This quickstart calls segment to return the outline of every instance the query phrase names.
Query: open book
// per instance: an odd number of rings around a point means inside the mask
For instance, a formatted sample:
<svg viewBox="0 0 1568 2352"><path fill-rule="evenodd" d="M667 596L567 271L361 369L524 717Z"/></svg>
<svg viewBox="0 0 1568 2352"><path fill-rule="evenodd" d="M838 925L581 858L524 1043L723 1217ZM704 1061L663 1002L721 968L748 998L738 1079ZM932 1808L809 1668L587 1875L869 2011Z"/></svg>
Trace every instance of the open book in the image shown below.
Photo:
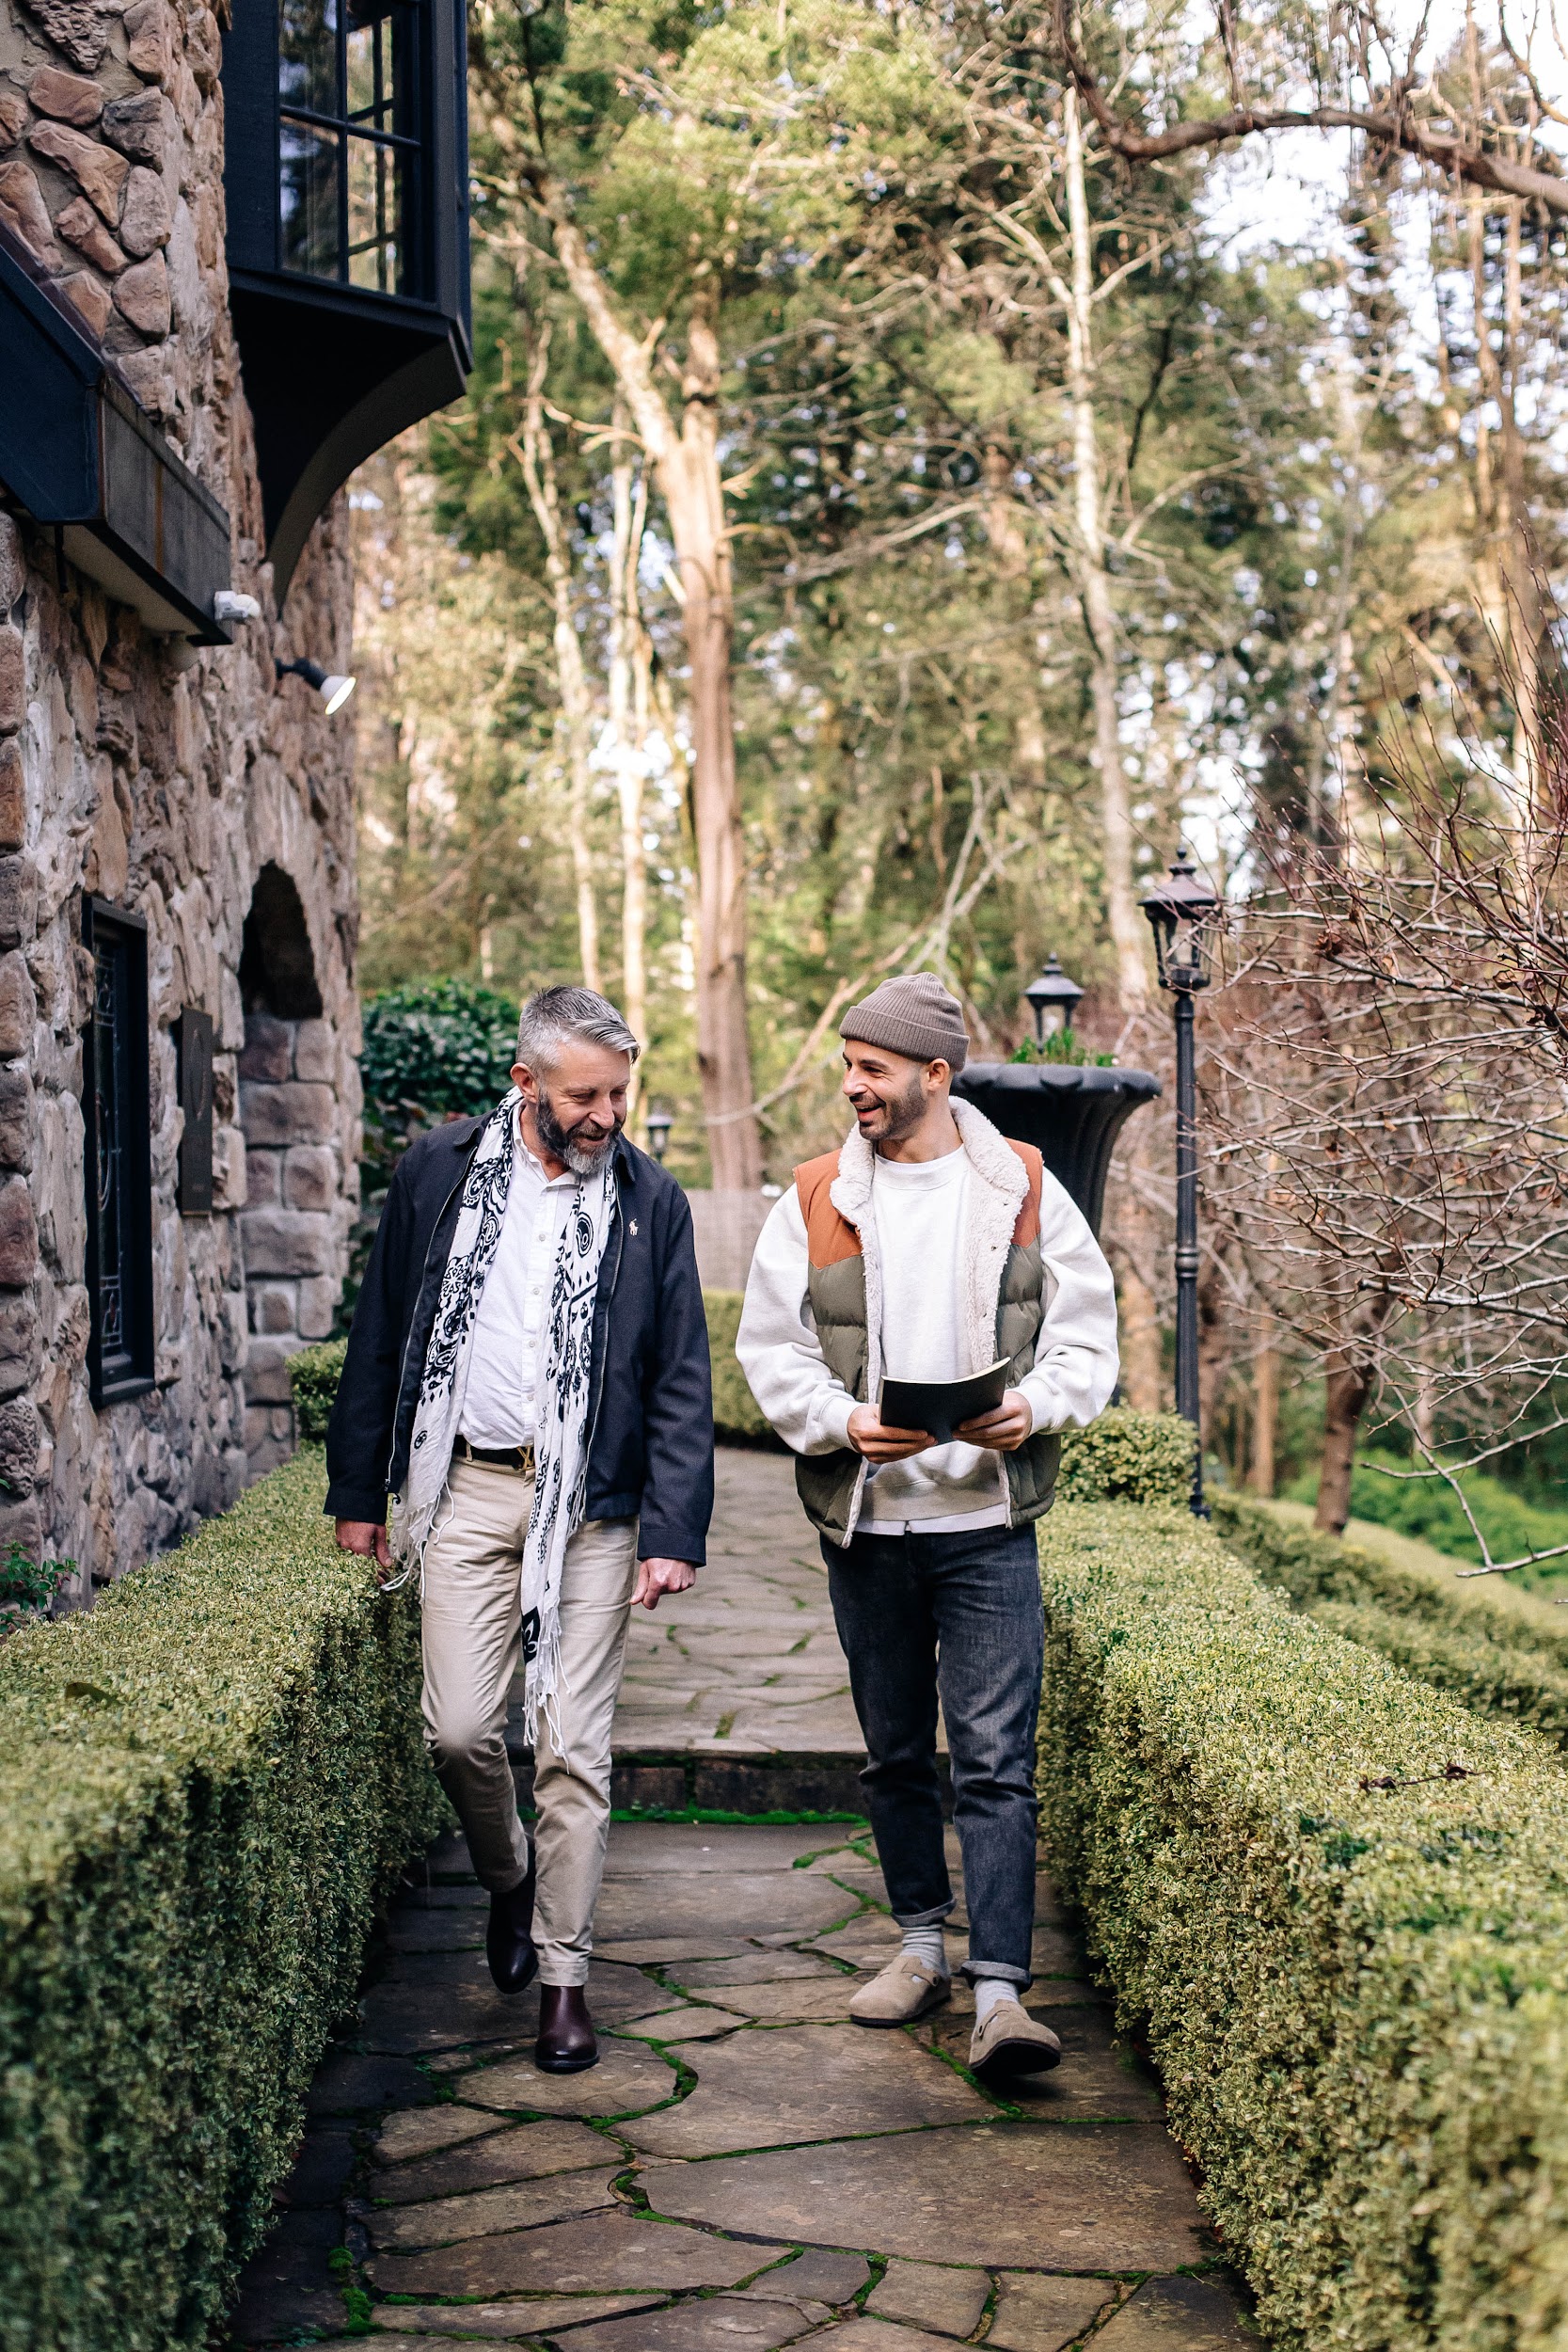
<svg viewBox="0 0 1568 2352"><path fill-rule="evenodd" d="M907 1381L887 1377L883 1378L879 1402L879 1416L885 1427L928 1432L937 1446L952 1443L957 1427L999 1406L1006 1392L1007 1359L1002 1359L983 1372L955 1383Z"/></svg>

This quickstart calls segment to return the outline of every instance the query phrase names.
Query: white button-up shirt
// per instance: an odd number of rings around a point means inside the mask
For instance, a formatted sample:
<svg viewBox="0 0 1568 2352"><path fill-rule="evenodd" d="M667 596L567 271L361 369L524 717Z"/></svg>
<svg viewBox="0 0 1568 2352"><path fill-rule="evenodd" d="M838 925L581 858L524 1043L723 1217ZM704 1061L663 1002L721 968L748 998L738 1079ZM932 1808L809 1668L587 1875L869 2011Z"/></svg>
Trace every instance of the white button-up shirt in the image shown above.
<svg viewBox="0 0 1568 2352"><path fill-rule="evenodd" d="M459 1431L475 1447L504 1450L534 1439L540 1350L559 1243L577 1180L569 1170L552 1180L517 1134L514 1166L500 1237L479 1305Z"/></svg>

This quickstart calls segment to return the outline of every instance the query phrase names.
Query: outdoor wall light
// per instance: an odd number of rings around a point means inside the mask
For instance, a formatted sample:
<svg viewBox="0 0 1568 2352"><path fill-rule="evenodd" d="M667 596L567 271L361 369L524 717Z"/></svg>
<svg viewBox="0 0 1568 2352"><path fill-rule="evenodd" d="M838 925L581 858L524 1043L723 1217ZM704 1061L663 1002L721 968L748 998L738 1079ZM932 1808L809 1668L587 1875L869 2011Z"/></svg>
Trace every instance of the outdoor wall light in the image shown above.
<svg viewBox="0 0 1568 2352"><path fill-rule="evenodd" d="M673 1121L672 1115L665 1109L650 1109L646 1115L645 1122L651 1154L659 1166L663 1164Z"/></svg>
<svg viewBox="0 0 1568 2352"><path fill-rule="evenodd" d="M1200 879L1186 850L1180 847L1166 879L1151 887L1140 902L1153 930L1160 987L1175 995L1177 1157L1175 1267L1177 1294L1176 1410L1195 1429L1195 1460L1191 1507L1196 1517L1208 1517L1202 1490L1197 1295L1199 1259L1197 1237L1197 1159L1196 1128L1195 995L1210 984L1209 941L1221 900Z"/></svg>
<svg viewBox="0 0 1568 2352"><path fill-rule="evenodd" d="M1063 972L1054 951L1048 958L1040 975L1022 993L1034 1015L1037 1043L1042 1049L1048 1041L1071 1027L1073 1015L1085 992Z"/></svg>
<svg viewBox="0 0 1568 2352"><path fill-rule="evenodd" d="M284 663L280 661L276 664L278 678L293 675L300 676L323 696L327 716L331 716L343 707L355 691L356 683L355 676L328 673L318 664L305 658Z"/></svg>

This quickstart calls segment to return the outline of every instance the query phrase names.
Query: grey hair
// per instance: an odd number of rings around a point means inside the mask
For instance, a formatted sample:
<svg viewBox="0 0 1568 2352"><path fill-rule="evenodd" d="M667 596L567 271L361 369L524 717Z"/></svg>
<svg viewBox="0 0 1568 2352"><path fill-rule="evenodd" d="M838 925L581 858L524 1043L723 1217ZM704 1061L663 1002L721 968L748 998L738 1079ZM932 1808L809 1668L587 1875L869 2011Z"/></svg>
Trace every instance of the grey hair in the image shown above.
<svg viewBox="0 0 1568 2352"><path fill-rule="evenodd" d="M561 1045L573 1037L628 1056L635 1064L641 1049L620 1011L603 995L584 987L554 986L538 991L522 1007L516 1047L516 1061L533 1071L553 1072L558 1063Z"/></svg>

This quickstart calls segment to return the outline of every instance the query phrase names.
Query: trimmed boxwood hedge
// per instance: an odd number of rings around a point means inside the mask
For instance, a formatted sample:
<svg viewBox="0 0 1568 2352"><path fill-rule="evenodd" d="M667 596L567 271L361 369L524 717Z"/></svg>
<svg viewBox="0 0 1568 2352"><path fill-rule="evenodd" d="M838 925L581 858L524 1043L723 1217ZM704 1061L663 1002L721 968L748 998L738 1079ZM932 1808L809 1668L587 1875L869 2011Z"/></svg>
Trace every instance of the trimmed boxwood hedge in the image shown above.
<svg viewBox="0 0 1568 2352"><path fill-rule="evenodd" d="M1295 1607L1389 1658L1405 1671L1481 1710L1529 1724L1568 1748L1568 1627L1554 1605L1495 1579L1460 1581L1450 1562L1399 1539L1394 1556L1345 1542L1292 1521L1280 1508L1227 1495L1214 1500L1215 1527L1235 1553L1267 1581L1284 1588Z"/></svg>
<svg viewBox="0 0 1568 2352"><path fill-rule="evenodd" d="M297 1436L302 1442L318 1443L324 1441L346 1356L346 1337L299 1350L286 1360L295 1415Z"/></svg>
<svg viewBox="0 0 1568 2352"><path fill-rule="evenodd" d="M1166 2084L1173 2129L1201 2168L1203 2201L1257 2291L1264 2331L1288 2351L1544 2352L1568 2337L1568 1779L1554 1750L1532 1733L1482 1718L1286 1604L1186 1513L1112 1503L1063 1503L1039 1529L1048 1645L1039 1779L1049 1851L1113 1986L1123 2026L1145 2030Z"/></svg>
<svg viewBox="0 0 1568 2352"><path fill-rule="evenodd" d="M404 1860L425 1846L446 1817L420 1736L418 1615L407 1596L378 1596L366 1564L336 1551L321 1510L324 1468L314 1453L274 1473L173 1554L122 1579L88 1612L17 1632L0 1645L0 2345L20 2352L156 2352L207 2342L242 2260L263 2237L303 2124L306 2092L332 2024L352 2009L372 1923Z"/></svg>

